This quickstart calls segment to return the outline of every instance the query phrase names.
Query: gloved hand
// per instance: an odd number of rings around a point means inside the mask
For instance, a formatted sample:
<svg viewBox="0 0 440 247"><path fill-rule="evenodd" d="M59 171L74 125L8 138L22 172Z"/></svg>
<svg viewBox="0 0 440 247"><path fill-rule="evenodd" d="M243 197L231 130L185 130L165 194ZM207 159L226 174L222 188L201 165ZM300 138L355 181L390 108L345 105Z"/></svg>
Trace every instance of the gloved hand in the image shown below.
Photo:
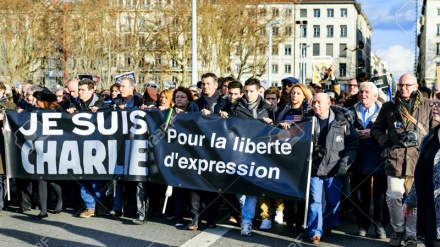
<svg viewBox="0 0 440 247"><path fill-rule="evenodd" d="M391 152L392 151L397 148L398 148L400 147L396 145L392 145L394 144L390 141L387 141L384 146L384 149L381 155L382 158L388 158Z"/></svg>

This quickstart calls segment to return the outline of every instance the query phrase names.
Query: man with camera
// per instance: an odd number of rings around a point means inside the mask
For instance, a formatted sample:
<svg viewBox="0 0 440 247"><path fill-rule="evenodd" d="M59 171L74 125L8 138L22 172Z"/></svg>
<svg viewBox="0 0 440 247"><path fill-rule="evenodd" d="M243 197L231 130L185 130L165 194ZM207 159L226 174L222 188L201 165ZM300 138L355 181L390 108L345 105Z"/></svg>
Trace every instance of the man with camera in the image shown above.
<svg viewBox="0 0 440 247"><path fill-rule="evenodd" d="M402 211L402 201L404 193L408 194L413 181L414 172L419 153L418 153L420 142L425 134L430 128L430 121L432 114L429 104L430 100L423 97L419 90L416 78L410 74L405 74L401 76L397 85L398 90L394 100L389 102L384 103L382 107L371 131L372 135L384 149L382 155L385 159L385 170L387 177L387 186L386 199L390 214L390 222L394 230L389 243L392 246L400 246L402 238L405 242L405 246L417 246L416 233L416 213L405 221Z"/></svg>

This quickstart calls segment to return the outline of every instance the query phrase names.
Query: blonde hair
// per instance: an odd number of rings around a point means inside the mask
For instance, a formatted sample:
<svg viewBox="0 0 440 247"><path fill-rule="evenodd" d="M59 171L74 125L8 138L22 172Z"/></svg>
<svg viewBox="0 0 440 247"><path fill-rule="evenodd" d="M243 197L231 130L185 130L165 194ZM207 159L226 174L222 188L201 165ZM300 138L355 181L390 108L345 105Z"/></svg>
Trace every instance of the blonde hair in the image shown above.
<svg viewBox="0 0 440 247"><path fill-rule="evenodd" d="M290 90L289 98L291 98L291 95L294 88L296 87L300 88L304 96L307 101L308 102L309 102L311 97L310 96L309 92L307 88L304 84L294 84L292 87L291 92Z"/></svg>
<svg viewBox="0 0 440 247"><path fill-rule="evenodd" d="M166 90L162 90L160 93L161 96L162 94L166 96L165 97L169 100L170 104L169 108L170 106L170 109L173 105L173 95L174 89L164 89Z"/></svg>

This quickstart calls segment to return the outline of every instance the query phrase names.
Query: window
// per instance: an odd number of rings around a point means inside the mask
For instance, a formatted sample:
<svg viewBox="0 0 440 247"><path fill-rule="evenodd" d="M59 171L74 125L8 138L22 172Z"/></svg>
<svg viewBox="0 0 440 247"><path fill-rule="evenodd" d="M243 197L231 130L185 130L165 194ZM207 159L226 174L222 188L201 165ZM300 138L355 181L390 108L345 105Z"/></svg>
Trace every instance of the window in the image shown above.
<svg viewBox="0 0 440 247"><path fill-rule="evenodd" d="M316 26L318 25L314 26L313 25L314 33L313 37L320 37L320 26Z"/></svg>
<svg viewBox="0 0 440 247"><path fill-rule="evenodd" d="M273 8L272 11L272 16L274 17L278 17L279 15L279 9L275 8Z"/></svg>
<svg viewBox="0 0 440 247"><path fill-rule="evenodd" d="M272 67L272 73L276 74L277 72L278 74L278 65L277 64L273 64Z"/></svg>
<svg viewBox="0 0 440 247"><path fill-rule="evenodd" d="M314 9L313 12L314 12L314 16L315 18L319 18L320 16L320 9Z"/></svg>
<svg viewBox="0 0 440 247"><path fill-rule="evenodd" d="M125 66L127 67L131 66L132 62L132 60L130 56L126 54L124 58L125 58Z"/></svg>
<svg viewBox="0 0 440 247"><path fill-rule="evenodd" d="M279 34L279 27L272 27L272 33L275 37L276 36Z"/></svg>
<svg viewBox="0 0 440 247"><path fill-rule="evenodd" d="M286 64L285 67L285 73L287 74L291 74L291 65L290 64Z"/></svg>
<svg viewBox="0 0 440 247"><path fill-rule="evenodd" d="M347 57L347 44L345 43L341 43L339 47L339 57Z"/></svg>
<svg viewBox="0 0 440 247"><path fill-rule="evenodd" d="M327 37L333 37L334 35L333 36L334 30L333 25L328 25L327 28Z"/></svg>
<svg viewBox="0 0 440 247"><path fill-rule="evenodd" d="M265 8L261 8L260 11L260 16L264 16L262 17L266 16L266 9Z"/></svg>
<svg viewBox="0 0 440 247"><path fill-rule="evenodd" d="M347 25L341 25L340 29L341 27L341 37L347 37Z"/></svg>
<svg viewBox="0 0 440 247"><path fill-rule="evenodd" d="M339 63L339 77L346 77L347 73L346 68L346 63Z"/></svg>
<svg viewBox="0 0 440 247"><path fill-rule="evenodd" d="M440 55L440 43L437 43L436 46L436 55Z"/></svg>
<svg viewBox="0 0 440 247"><path fill-rule="evenodd" d="M308 37L307 36L307 25L300 25L300 36L304 38Z"/></svg>
<svg viewBox="0 0 440 247"><path fill-rule="evenodd" d="M343 8L345 9L341 9L341 17L347 17L348 16L347 11L347 9Z"/></svg>
<svg viewBox="0 0 440 247"><path fill-rule="evenodd" d="M285 49L284 52L285 50L284 54L287 55L291 55L291 50L292 52L291 45L285 45Z"/></svg>
<svg viewBox="0 0 440 247"><path fill-rule="evenodd" d="M292 28L290 25L289 27L285 27L285 35L290 36L292 35Z"/></svg>
<svg viewBox="0 0 440 247"><path fill-rule="evenodd" d="M241 64L236 64L235 68L236 66L236 70L237 72L241 70L242 67Z"/></svg>
<svg viewBox="0 0 440 247"><path fill-rule="evenodd" d="M313 56L320 56L320 44L318 43L314 43L313 46Z"/></svg>
<svg viewBox="0 0 440 247"><path fill-rule="evenodd" d="M437 36L440 36L440 24L437 24Z"/></svg>
<svg viewBox="0 0 440 247"><path fill-rule="evenodd" d="M279 55L278 45L273 45L272 48L272 54L275 55Z"/></svg>
<svg viewBox="0 0 440 247"><path fill-rule="evenodd" d="M292 15L292 9L284 9L284 16L287 17L291 17Z"/></svg>
<svg viewBox="0 0 440 247"><path fill-rule="evenodd" d="M326 56L333 56L333 44L331 43L327 43L326 46Z"/></svg>
<svg viewBox="0 0 440 247"><path fill-rule="evenodd" d="M437 11L437 15L440 16L440 8L438 8Z"/></svg>
<svg viewBox="0 0 440 247"><path fill-rule="evenodd" d="M334 9L328 9L327 12L327 17L332 18L334 17Z"/></svg>
<svg viewBox="0 0 440 247"><path fill-rule="evenodd" d="M236 55L241 55L242 53L242 47L239 45L237 45L236 48Z"/></svg>
<svg viewBox="0 0 440 247"><path fill-rule="evenodd" d="M300 17L303 18L307 18L307 9L300 9Z"/></svg>
<svg viewBox="0 0 440 247"><path fill-rule="evenodd" d="M308 45L305 43L299 44L300 46L300 51L303 50L304 56L305 57L307 57L307 49L305 47ZM304 46L304 50L303 48Z"/></svg>

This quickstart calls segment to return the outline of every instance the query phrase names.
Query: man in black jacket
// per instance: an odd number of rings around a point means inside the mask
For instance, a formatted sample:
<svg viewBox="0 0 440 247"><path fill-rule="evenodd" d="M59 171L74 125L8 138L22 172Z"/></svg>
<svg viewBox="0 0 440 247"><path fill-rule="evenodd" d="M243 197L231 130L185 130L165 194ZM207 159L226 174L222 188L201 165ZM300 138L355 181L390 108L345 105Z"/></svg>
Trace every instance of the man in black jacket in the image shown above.
<svg viewBox="0 0 440 247"><path fill-rule="evenodd" d="M250 78L245 82L244 93L245 97L243 97L234 103L234 104L231 108L230 115L240 117L247 118L260 119L266 123L270 124L274 121L271 118L272 114L270 104L265 101L259 94L260 84L259 80L255 78ZM242 217L241 236L250 236L252 228L252 221L255 215L255 209L257 202L257 196L250 196L246 195L246 199L242 208ZM264 229L269 229L270 225L266 225L261 228ZM269 220L264 224L271 224ZM222 117L226 117L223 114Z"/></svg>
<svg viewBox="0 0 440 247"><path fill-rule="evenodd" d="M352 124L352 117L347 109L335 106L331 108L330 97L325 93L319 93L314 96L312 105L313 111L308 112L308 116L315 116L317 120L315 131L315 135L318 137L312 155L312 172L310 182L310 196L308 216L308 233L313 244L319 245L323 231L330 233L332 228L339 225L338 210L340 202L342 182L341 176L345 175L348 169L354 161L356 157L359 144L359 137L355 129ZM322 205L323 187L325 190L325 198L326 204L324 214L322 211Z"/></svg>
<svg viewBox="0 0 440 247"><path fill-rule="evenodd" d="M94 88L95 84L92 80L88 79L82 79L78 84L78 89L79 101L76 102L76 108L79 110L92 110L90 111L95 112L99 109L103 109L108 108L107 104L96 94L94 92Z"/></svg>
<svg viewBox="0 0 440 247"><path fill-rule="evenodd" d="M208 115L212 113L218 114L226 105L226 99L222 98L220 94L217 89L218 85L217 76L212 73L206 73L202 75L202 84L201 82L202 93L201 97L195 101L195 103L203 114Z"/></svg>

